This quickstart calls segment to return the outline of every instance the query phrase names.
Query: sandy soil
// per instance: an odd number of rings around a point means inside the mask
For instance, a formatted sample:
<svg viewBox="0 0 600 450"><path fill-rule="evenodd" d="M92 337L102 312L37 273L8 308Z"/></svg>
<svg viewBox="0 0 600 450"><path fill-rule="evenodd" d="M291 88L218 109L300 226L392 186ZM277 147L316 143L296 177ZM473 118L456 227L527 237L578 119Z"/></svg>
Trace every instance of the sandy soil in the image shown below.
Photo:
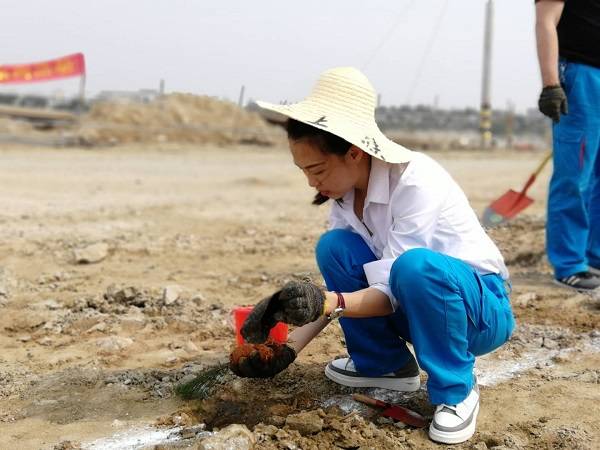
<svg viewBox="0 0 600 450"><path fill-rule="evenodd" d="M134 435L143 425L168 432L176 442L155 448L195 447L210 431L234 423L247 425L258 448L320 449L333 448L439 448L428 440L425 431L395 426L350 400L350 391L326 380L322 370L329 359L344 355L343 336L337 326L331 326L309 346L294 365L271 381L240 380L229 374L208 400L183 401L173 394L174 385L227 358L233 340L230 312L233 306L254 303L289 279L308 277L320 281L311 249L325 228L327 209L310 206L312 194L284 148L134 147L116 147L106 150L0 147L0 347L0 449L105 448L142 448L144 443L101 444L100 438ZM600 300L553 286L544 254L544 198L549 168L530 192L536 201L516 222L491 232L506 256L513 278L513 305L520 326L508 345L477 363L483 394L476 436L456 449L600 449ZM460 182L478 211L510 187L520 187L542 156L538 154L432 153ZM384 392L366 392L401 403L431 417L425 389L412 395L392 397ZM81 250L95 243L101 262L77 265ZM315 425L314 429L301 429L290 417Z"/></svg>

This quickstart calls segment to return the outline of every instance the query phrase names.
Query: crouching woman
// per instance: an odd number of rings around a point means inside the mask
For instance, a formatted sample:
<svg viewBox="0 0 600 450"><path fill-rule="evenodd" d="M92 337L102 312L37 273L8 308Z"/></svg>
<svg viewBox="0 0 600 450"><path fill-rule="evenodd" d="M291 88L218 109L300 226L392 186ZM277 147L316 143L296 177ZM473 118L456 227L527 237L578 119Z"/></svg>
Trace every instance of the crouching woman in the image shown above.
<svg viewBox="0 0 600 450"><path fill-rule="evenodd" d="M256 306L242 331L249 342L264 342L271 326L278 320L301 326L291 334L288 351L279 353L283 357L269 362L261 361L258 353L231 367L241 376L271 376L287 367L299 351L333 319L338 318L344 333L349 357L332 361L325 367L325 375L336 383L352 387L373 387L413 392L420 388L419 367L427 373L427 388L430 401L437 406L429 431L430 438L441 443L460 443L474 434L479 406L479 392L474 374L475 357L495 350L509 339L515 325L507 290L508 273L499 250L482 228L464 193L448 173L430 157L407 149L387 139L379 130L374 120L375 92L364 75L354 68L336 68L322 73L310 97L294 105L276 105L260 102L259 106L286 116L289 143L294 162L304 173L310 186L317 190L314 203L321 204L331 200L330 228L316 244L316 257L327 291L311 283L291 282ZM411 342L416 359L408 348Z"/></svg>

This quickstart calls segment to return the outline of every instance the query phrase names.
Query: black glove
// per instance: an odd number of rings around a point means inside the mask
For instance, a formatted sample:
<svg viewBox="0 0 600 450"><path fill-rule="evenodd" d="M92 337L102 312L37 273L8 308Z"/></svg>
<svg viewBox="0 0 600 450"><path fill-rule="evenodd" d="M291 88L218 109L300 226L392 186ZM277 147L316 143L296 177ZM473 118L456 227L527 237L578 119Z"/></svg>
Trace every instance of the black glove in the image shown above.
<svg viewBox="0 0 600 450"><path fill-rule="evenodd" d="M552 86L547 86L543 88L538 101L538 105L540 112L552 119L555 124L559 122L561 113L565 115L568 114L568 107L567 98L563 89L560 85L556 85Z"/></svg>
<svg viewBox="0 0 600 450"><path fill-rule="evenodd" d="M279 344L271 342L264 344L246 344L235 349L230 356L230 369L237 375L241 377L254 378L269 378L274 376L288 367L296 359L296 352L290 347L284 344Z"/></svg>
<svg viewBox="0 0 600 450"><path fill-rule="evenodd" d="M291 281L284 285L279 294L278 307L275 312L274 316L276 320L297 326L301 326L316 320L323 314L325 298L325 293L321 288L310 282L303 282Z"/></svg>
<svg viewBox="0 0 600 450"><path fill-rule="evenodd" d="M262 343L267 340L270 330L276 325L277 321L274 317L278 303L278 299L281 291L277 291L276 293L262 300L255 306L246 319L241 327L240 332L246 342L251 343Z"/></svg>
<svg viewBox="0 0 600 450"><path fill-rule="evenodd" d="M316 320L323 314L325 295L322 289L312 283L292 281L285 284L281 290L262 300L254 307L242 326L240 331L246 342L255 343L266 342L270 329L280 322L301 326Z"/></svg>

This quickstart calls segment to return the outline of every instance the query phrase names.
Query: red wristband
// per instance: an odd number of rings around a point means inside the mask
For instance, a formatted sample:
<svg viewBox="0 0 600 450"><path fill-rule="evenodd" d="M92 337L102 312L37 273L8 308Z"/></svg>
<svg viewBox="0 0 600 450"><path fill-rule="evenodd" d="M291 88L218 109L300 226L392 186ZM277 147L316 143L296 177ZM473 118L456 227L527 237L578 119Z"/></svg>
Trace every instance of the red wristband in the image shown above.
<svg viewBox="0 0 600 450"><path fill-rule="evenodd" d="M337 296L337 308L340 308L345 309L346 307L345 300L341 292L335 292Z"/></svg>

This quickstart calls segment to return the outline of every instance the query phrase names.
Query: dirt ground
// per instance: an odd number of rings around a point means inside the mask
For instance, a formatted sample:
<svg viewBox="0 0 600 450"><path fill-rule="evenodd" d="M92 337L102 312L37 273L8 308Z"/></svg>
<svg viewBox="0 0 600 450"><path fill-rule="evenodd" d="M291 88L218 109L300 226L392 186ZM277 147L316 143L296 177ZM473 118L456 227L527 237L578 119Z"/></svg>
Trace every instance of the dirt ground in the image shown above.
<svg viewBox="0 0 600 450"><path fill-rule="evenodd" d="M327 207L311 207L312 193L285 149L244 146L229 148L167 145L117 146L109 149L37 148L2 145L0 151L0 356L0 449L107 448L194 448L213 431L231 424L244 424L260 449L397 448L423 449L444 448L429 441L425 432L388 422L350 399L350 390L335 385L322 375L327 360L346 354L339 326L333 324L308 346L294 365L271 381L241 380L230 374L208 399L184 401L174 394L174 386L205 368L226 360L233 341L230 312L235 305L253 304L288 280L308 277L320 283L312 248L326 225ZM544 214L548 167L530 193L537 200L518 221L490 233L504 252L513 279L513 304L519 327L506 347L478 362L482 399L476 436L455 449L600 449L600 300L554 286L544 253ZM499 152L432 153L461 184L478 212L508 188L521 186L542 155ZM395 397L378 390L366 393L402 403L431 418L426 389L413 394ZM147 433L165 431L170 437L161 445L142 439L125 441L146 426ZM101 439L120 436L112 445ZM85 259L99 262L78 265Z"/></svg>

